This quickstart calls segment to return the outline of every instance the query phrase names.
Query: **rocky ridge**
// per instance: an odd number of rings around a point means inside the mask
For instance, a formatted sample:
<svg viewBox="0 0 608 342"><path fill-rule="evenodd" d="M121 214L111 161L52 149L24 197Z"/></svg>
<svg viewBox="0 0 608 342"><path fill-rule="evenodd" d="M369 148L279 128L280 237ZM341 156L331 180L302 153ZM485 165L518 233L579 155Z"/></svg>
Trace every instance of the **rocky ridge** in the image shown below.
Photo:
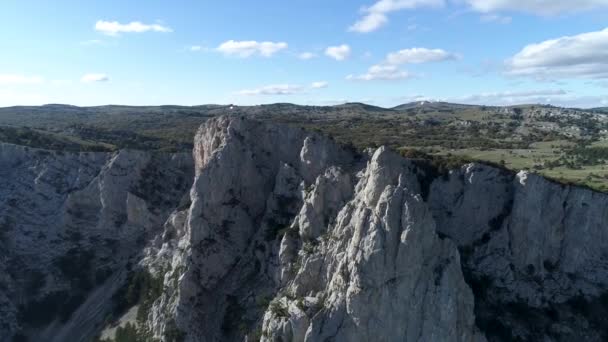
<svg viewBox="0 0 608 342"><path fill-rule="evenodd" d="M442 174L423 161L408 160L385 148L361 154L340 146L323 136L294 128L235 117L221 117L207 121L196 134L193 156L167 155L152 157L144 152L132 152L33 156L47 151L28 151L14 145L1 145L1 192L16 201L0 203L3 217L12 217L1 268L15 264L7 260L22 260L28 265L52 265L41 272L45 282L34 296L24 294L26 271L14 270L1 280L0 333L47 340L89 340L102 329L103 316L114 309L110 298L126 287L140 289L143 294L129 304L147 308L137 315L136 331L147 339L170 341L368 341L427 341L431 340L476 341L540 340L567 341L577 337L596 342L606 338L607 242L608 196L583 189L561 185L524 172L517 174L476 163ZM108 265L107 279L80 290L82 298L62 320L34 322L22 320L27 308L61 289L69 290L84 280L70 278L62 271L61 260L75 260L69 251L93 253L86 266ZM145 272L156 281L152 290L132 285L134 271ZM120 238L115 252L91 238ZM56 234L55 240L32 240L33 230ZM79 240L66 235L69 227L82 231Z"/></svg>

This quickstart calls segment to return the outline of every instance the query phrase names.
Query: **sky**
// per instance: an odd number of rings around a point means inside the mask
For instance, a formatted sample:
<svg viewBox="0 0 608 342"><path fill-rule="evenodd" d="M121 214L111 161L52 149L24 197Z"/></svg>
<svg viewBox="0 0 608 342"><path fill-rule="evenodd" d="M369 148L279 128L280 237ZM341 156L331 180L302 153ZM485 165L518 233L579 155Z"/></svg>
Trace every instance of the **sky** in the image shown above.
<svg viewBox="0 0 608 342"><path fill-rule="evenodd" d="M608 107L608 0L224 0L220 1L194 0L4 0L0 5L0 106L60 103L84 106L115 104L130 105L179 105L228 104L247 105L282 102L310 105L330 105L348 102L361 102L387 107L414 101L441 101L493 105L536 103L573 107Z"/></svg>

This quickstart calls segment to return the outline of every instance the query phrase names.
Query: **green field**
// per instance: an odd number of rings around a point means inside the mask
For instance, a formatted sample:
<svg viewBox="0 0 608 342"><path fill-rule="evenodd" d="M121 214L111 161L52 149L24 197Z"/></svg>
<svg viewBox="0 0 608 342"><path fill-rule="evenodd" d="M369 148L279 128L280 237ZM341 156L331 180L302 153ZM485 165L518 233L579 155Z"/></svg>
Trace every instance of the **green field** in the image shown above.
<svg viewBox="0 0 608 342"><path fill-rule="evenodd" d="M444 151L436 154L442 156L451 155L464 157L465 159L475 161L489 162L495 164L502 164L507 168L513 170L529 170L550 178L566 183L572 183L588 187L595 190L608 192L608 164L591 166L583 166L579 169L572 169L565 167L560 167L548 168L541 166L547 161L554 161L559 158L555 155L561 153L560 149L542 148L535 148L523 150L490 150L482 151L478 149L467 149Z"/></svg>

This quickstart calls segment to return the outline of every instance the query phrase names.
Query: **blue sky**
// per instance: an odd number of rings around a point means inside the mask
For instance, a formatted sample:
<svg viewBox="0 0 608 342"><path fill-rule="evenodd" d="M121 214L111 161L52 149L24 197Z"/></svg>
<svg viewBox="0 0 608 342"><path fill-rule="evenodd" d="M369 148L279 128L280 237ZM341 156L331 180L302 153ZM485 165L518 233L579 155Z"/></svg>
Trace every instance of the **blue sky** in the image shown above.
<svg viewBox="0 0 608 342"><path fill-rule="evenodd" d="M5 0L0 6L0 106L63 103L78 105L124 104L131 105L153 105L170 104L193 105L212 103L256 104L278 102L321 105L355 101L387 106L418 100L436 100L484 104L549 103L557 105L586 107L608 105L608 0L337 0L245 1L87 0Z"/></svg>

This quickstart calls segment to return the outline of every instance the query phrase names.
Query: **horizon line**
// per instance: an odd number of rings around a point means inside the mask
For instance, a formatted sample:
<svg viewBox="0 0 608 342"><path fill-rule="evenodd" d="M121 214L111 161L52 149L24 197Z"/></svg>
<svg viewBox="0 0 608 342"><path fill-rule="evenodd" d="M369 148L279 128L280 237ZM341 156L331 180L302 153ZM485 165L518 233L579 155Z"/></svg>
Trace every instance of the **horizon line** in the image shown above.
<svg viewBox="0 0 608 342"><path fill-rule="evenodd" d="M248 105L209 103L205 104L191 105L172 104L152 105L134 105L118 104L88 105L75 105L64 103L50 103L38 105L22 105L0 106L1 109L35 107L56 106L83 108L118 107L180 107L189 108L209 106L228 107L252 107L261 106L288 105L304 107L335 107L347 105L363 105L386 110L393 110L399 107L410 105L417 105L422 106L426 104L445 104L459 106L482 107L505 108L532 106L550 107L568 109L593 110L607 107L568 107L539 103L524 103L504 105L463 103L442 101L423 100L421 101L415 101L407 102L391 107L385 107L378 105L362 102L355 101L351 102L342 102L334 104L317 105L313 104L300 104L289 102L282 102L264 103Z"/></svg>

